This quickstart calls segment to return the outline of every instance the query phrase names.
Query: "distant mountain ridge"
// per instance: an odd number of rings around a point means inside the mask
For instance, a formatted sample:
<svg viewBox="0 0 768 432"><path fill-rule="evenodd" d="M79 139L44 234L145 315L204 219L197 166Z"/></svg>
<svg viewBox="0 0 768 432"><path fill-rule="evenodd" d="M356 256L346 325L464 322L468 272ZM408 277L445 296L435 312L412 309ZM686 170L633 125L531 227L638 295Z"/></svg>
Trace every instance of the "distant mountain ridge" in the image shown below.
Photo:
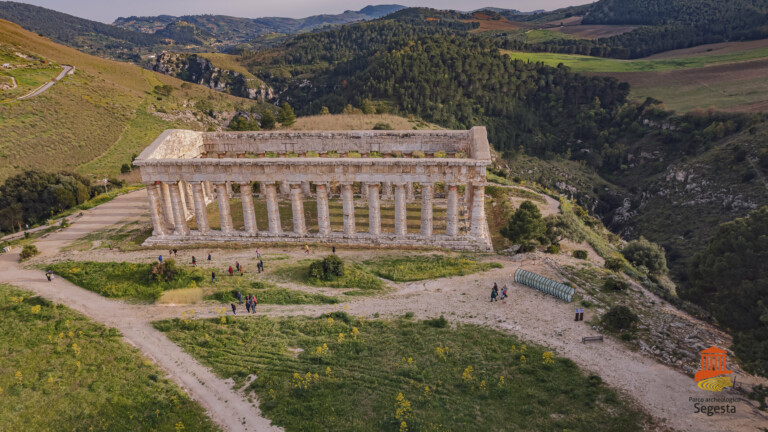
<svg viewBox="0 0 768 432"><path fill-rule="evenodd" d="M337 25L366 20L375 19L406 8L405 6L394 4L385 5L369 5L357 11L348 10L340 14L329 14L315 15L302 18L269 17L253 18L246 18L221 15L198 15L174 16L169 15L120 17L113 22L113 26L126 30L130 30L146 34L161 34L172 24L181 22L195 26L201 31L212 34L214 38L212 45L222 44L232 46L243 43L271 34L289 34L307 31L328 25Z"/></svg>

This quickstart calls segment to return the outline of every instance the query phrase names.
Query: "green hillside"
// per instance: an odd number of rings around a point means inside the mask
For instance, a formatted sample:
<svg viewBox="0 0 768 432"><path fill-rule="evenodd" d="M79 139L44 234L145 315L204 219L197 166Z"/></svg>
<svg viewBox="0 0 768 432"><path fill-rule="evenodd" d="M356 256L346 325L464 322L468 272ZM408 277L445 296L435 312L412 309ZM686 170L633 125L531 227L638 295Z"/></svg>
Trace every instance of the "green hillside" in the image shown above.
<svg viewBox="0 0 768 432"><path fill-rule="evenodd" d="M130 64L107 60L82 53L74 49L57 44L6 21L0 21L0 38L4 45L45 59L51 63L74 65L77 71L40 95L30 99L0 102L0 115L4 120L0 126L0 181L24 169L33 168L47 171L76 170L84 174L116 176L120 173L121 164L130 164L132 155L136 154L166 128L179 127L202 130L226 126L226 121L203 113L203 107L210 112L234 111L237 107L253 105L253 102L223 94L204 87L189 84L167 76L147 71ZM171 86L159 93L154 89L158 86Z"/></svg>

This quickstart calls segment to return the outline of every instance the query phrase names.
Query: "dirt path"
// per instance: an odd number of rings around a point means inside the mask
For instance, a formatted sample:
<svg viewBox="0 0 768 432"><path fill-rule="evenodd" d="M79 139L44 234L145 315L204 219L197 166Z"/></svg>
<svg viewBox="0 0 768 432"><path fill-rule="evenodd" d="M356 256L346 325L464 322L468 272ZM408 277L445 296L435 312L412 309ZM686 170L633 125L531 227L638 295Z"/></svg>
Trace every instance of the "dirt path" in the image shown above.
<svg viewBox="0 0 768 432"><path fill-rule="evenodd" d="M550 262L540 256L535 261L517 262L505 257L489 258L503 264L503 268L475 275L393 285L394 291L384 296L368 298L353 298L348 303L330 306L259 306L259 315L315 315L334 310L344 310L353 315L372 316L396 316L411 312L421 319L443 315L450 321L486 325L550 347L560 356L568 357L589 372L599 374L607 384L617 389L665 425L678 430L691 431L756 431L768 424L768 418L737 393L726 390L717 394L697 389L692 378L641 353L632 351L625 345L609 337L603 343L581 344L581 337L597 333L587 324L595 311L586 309L585 322L573 322L573 306L511 282L511 276L519 266L558 280L558 273ZM269 421L259 418L263 425L254 422L257 409L152 327L151 321L178 317L192 308L198 318L218 316L216 305L133 305L109 300L58 279L53 283L45 282L40 272L21 269L5 255L0 262L0 279L31 290L55 301L63 303L123 332L127 340L151 357L208 409L214 419L230 430L245 430L236 419L248 414L250 430L268 428ZM146 217L145 193L139 190L92 210L67 230L49 236L36 244L49 255L45 259L63 259L148 262L164 251L145 250L123 253L101 249L92 251L55 254L58 248L87 233L102 228L120 219ZM707 398L715 396L735 399L736 414L708 416L694 411L693 397ZM246 249L214 251L212 263L203 262L201 266L221 269L237 260L253 269L253 251ZM489 288L494 282L510 285L510 301L488 303ZM381 253L374 250L340 250L338 254L345 258L365 259ZM306 258L299 249L262 249L262 253L289 255L291 261ZM205 256L206 250L180 250L178 260L184 262L192 256ZM548 199L545 208L550 214L557 209L557 201ZM661 309L672 307L649 294L649 301L655 301ZM291 286L296 289L316 290L308 287ZM312 249L318 255L326 252ZM270 278L268 274L254 277ZM564 256L560 260L573 260Z"/></svg>
<svg viewBox="0 0 768 432"><path fill-rule="evenodd" d="M24 269L17 264L18 253L0 255L0 281L30 290L48 299L74 309L105 325L118 329L125 339L167 372L172 379L185 389L191 398L200 402L214 421L227 431L260 431L281 430L270 425L270 421L260 416L256 402L249 402L245 396L235 391L230 384L219 378L172 342L162 333L152 327L149 320L139 318L142 306L130 305L117 301L110 300L76 286L59 277L47 283L41 271ZM89 211L68 229L50 235L36 243L43 256L52 256L58 253L59 248L88 233L111 225L118 220L141 216L146 213L146 191L137 191L122 196Z"/></svg>
<svg viewBox="0 0 768 432"><path fill-rule="evenodd" d="M35 89L23 96L16 98L20 100L27 99L34 97L43 93L51 87L58 82L68 73L73 70L73 66L62 65L63 70L51 81Z"/></svg>

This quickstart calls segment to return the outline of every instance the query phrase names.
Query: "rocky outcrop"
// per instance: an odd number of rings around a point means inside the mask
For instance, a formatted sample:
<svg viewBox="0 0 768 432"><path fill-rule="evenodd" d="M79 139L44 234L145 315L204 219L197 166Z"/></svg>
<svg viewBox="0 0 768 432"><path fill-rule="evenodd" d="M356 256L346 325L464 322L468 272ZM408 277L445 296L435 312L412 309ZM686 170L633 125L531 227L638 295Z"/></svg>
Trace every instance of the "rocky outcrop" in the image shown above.
<svg viewBox="0 0 768 432"><path fill-rule="evenodd" d="M169 75L190 82L201 85L236 96L257 100L264 102L271 101L275 96L272 88L256 78L238 72L217 67L209 60L196 54L166 53L158 56L147 65L148 69Z"/></svg>

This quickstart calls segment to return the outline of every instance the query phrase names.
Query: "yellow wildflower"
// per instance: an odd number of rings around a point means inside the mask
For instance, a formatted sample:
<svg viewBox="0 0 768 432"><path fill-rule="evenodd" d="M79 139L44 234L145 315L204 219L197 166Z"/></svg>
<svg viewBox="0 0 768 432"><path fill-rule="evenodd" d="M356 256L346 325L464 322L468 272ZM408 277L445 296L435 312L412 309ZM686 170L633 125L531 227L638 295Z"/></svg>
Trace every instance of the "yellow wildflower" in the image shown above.
<svg viewBox="0 0 768 432"><path fill-rule="evenodd" d="M41 310L41 306L40 305L36 305L31 308L31 312L34 314L39 314Z"/></svg>
<svg viewBox="0 0 768 432"><path fill-rule="evenodd" d="M18 384L21 385L22 385L23 380L23 376L22 372L17 370L15 374L15 378Z"/></svg>
<svg viewBox="0 0 768 432"><path fill-rule="evenodd" d="M544 352L542 355L542 364L546 365L549 364L554 364L554 356L553 352Z"/></svg>
<svg viewBox="0 0 768 432"><path fill-rule="evenodd" d="M466 368L462 374L462 380L466 383L470 383L473 379L473 378L472 374L474 370L473 365L472 367L471 365Z"/></svg>

